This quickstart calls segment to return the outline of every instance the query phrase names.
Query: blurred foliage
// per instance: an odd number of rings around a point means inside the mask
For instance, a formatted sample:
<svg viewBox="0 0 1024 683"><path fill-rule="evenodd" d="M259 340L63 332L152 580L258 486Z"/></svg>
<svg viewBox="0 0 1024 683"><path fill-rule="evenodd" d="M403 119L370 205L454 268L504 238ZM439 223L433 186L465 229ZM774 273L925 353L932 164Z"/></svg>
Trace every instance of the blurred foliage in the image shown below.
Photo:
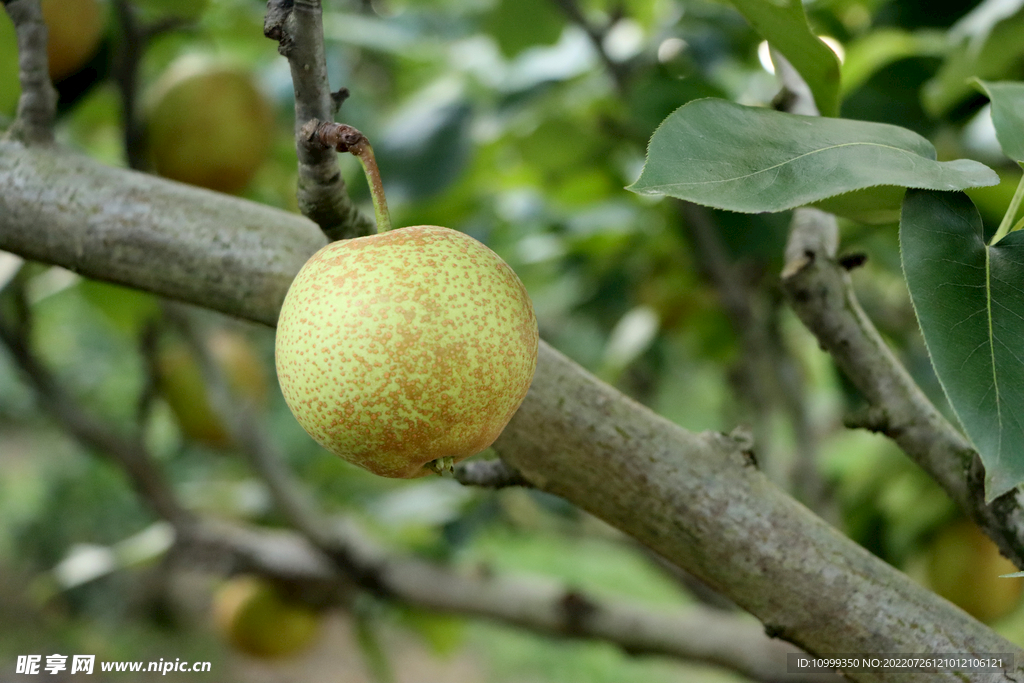
<svg viewBox="0 0 1024 683"><path fill-rule="evenodd" d="M757 59L761 39L729 5L702 0L580 0L579 8L622 77L614 80L590 37L553 2L494 0L325 0L324 20L331 85L351 90L338 118L364 131L378 149L395 225L438 224L461 230L487 243L515 268L533 297L543 338L590 370L686 429L729 431L738 424L755 426L759 459L781 486L792 487L792 467L817 468L826 493L819 510L862 545L898 567L908 568L954 514L944 494L885 438L844 429L841 419L862 401L779 299L777 284L789 216L707 212L714 242L750 301L774 351L750 346L749 333L728 314L706 250L675 201L643 199L622 189L638 177L648 138L667 115L690 100L714 95L746 104L769 105L778 85ZM0 613L25 617L0 620L0 663L31 650L93 652L106 658L189 657L225 666L232 656L210 631L203 600L180 602L155 550L149 561L122 563L116 545L152 529L153 515L108 460L80 449L39 407L8 353L0 350ZM325 510L351 515L390 547L441 561L541 574L598 594L681 608L693 600L641 550L563 501L533 492L468 490L444 480L393 481L376 478L325 454L301 431L276 391L260 415ZM31 346L68 392L93 414L124 434L138 429L187 506L208 515L281 526L267 489L236 453L191 440L156 385L150 335L169 335L156 299L53 269L36 267L23 270L32 319ZM930 138L945 159L964 156L1011 168L993 157L983 98L960 86L961 75L1019 79L1021 66L1002 45L1020 14L984 22L967 14L977 3L893 0L819 0L806 6L812 28L846 46L851 84L842 90L842 116L900 124ZM135 0L141 21L183 17L186 23L154 40L140 59L141 98L176 59L192 53L246 67L273 101L272 153L241 196L294 212L296 172L292 139L292 94L288 65L262 33L263 2L256 0ZM487 681L710 681L720 675L705 668L630 657L607 645L556 641L506 628L392 606L359 614L409 634L443 661L471 648ZM936 404L946 409L917 330L901 274L894 226L842 222L843 252L868 256L853 277L863 304L895 351ZM108 12L107 48L61 105L59 141L109 164L124 165L124 118L110 63L123 35L114 12ZM244 337L269 374L273 367L273 332L197 311L197 325L205 336L225 327ZM0 123L13 115L16 90L11 22L0 12ZM1005 186L974 191L988 225L997 224L1017 181L1008 169ZM757 355L791 371L791 384L755 395ZM369 195L355 159L341 158L350 192L369 212ZM1024 644L1024 616L1017 610L999 626ZM18 264L0 253L0 284L7 283ZM813 461L793 461L801 438L811 442ZM793 418L793 401L807 414L803 428Z"/></svg>

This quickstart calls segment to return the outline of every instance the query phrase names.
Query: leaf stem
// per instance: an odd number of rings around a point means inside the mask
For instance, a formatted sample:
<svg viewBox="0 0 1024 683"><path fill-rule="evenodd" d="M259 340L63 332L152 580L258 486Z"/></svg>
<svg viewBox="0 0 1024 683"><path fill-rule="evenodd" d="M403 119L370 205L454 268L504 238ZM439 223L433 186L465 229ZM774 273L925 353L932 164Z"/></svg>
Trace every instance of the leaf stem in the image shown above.
<svg viewBox="0 0 1024 683"><path fill-rule="evenodd" d="M1024 198L1024 176L1022 176L1008 208L998 228L991 241L990 246L993 246L1013 230L1017 229L1022 225L1019 223L1014 226L1013 221L1017 214Z"/></svg>

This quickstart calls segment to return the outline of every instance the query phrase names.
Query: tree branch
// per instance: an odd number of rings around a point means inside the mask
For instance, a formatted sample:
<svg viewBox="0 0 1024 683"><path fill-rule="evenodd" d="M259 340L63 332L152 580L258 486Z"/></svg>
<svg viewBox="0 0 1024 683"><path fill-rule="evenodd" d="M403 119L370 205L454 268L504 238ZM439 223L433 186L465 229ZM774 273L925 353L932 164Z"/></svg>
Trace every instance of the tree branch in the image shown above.
<svg viewBox="0 0 1024 683"><path fill-rule="evenodd" d="M575 24L585 32L607 71L611 76L616 88L620 94L625 93L628 85L630 70L623 64L612 59L605 47L604 42L608 32L608 28L598 27L588 20L576 0L551 0L571 22Z"/></svg>
<svg viewBox="0 0 1024 683"><path fill-rule="evenodd" d="M295 96L295 132L299 169L297 196L300 211L319 225L331 241L376 233L375 224L355 208L348 196L334 150L308 144L299 131L309 120L333 121L338 104L344 97L343 90L333 97L328 86L322 27L322 10L320 0L268 0L263 34L279 43L279 52L289 60Z"/></svg>
<svg viewBox="0 0 1024 683"><path fill-rule="evenodd" d="M768 625L769 632L815 653L885 653L1024 652L850 541L768 482L743 453L743 444L718 434L692 434L663 419L594 378L543 342L533 388L495 447L505 460L538 488L559 495L631 535L725 595ZM99 164L44 147L28 148L9 141L0 146L0 248L98 277L273 325L290 280L323 239L314 226L299 217L238 199ZM850 673L858 681L900 681L906 677L898 671ZM960 680L955 672L931 674L931 681Z"/></svg>
<svg viewBox="0 0 1024 683"><path fill-rule="evenodd" d="M553 582L531 577L502 576L485 570L466 571L414 559L393 556L349 528L345 538L359 564L374 568L377 584L403 603L435 611L491 619L553 636L601 640L615 644L634 655L665 655L719 666L762 682L801 680L835 683L842 679L833 674L818 674L806 677L786 675L786 655L793 648L767 638L758 623L742 616L699 607L668 611L643 608L630 602L598 598ZM220 566L229 565L236 571L252 572L291 582L310 584L313 589L346 580L316 548L294 533L265 531L219 523L208 523L182 540L175 552L194 566L193 558Z"/></svg>
<svg viewBox="0 0 1024 683"><path fill-rule="evenodd" d="M783 286L794 310L869 403L864 426L887 435L946 491L952 500L985 531L1014 564L1024 569L1024 492L1017 488L989 504L984 503L984 467L970 442L935 408L886 344L858 302L848 270L836 260L839 238L835 217L808 207L795 210L782 278ZM791 93L790 109L802 113L817 113L809 89L786 59L773 52L773 59L785 88Z"/></svg>
<svg viewBox="0 0 1024 683"><path fill-rule="evenodd" d="M41 407L53 417L57 423L85 448L95 451L112 460L124 470L139 495L157 514L170 522L177 528L183 528L192 522L192 516L179 502L139 435L123 436L82 409L74 399L31 351L27 336L27 321L10 321L0 311L0 341L5 347L38 397ZM14 297L23 296L21 291L7 291ZM21 310L28 312L28 305L20 305Z"/></svg>
<svg viewBox="0 0 1024 683"><path fill-rule="evenodd" d="M817 442L805 402L804 392L793 360L779 337L777 326L779 295L775 292L745 284L736 264L732 263L710 214L705 208L688 202L679 202L686 229L699 256L700 267L717 292L734 332L740 340L743 351L737 364L743 386L741 399L751 404L756 422L755 440L759 447L759 456L764 446L771 453L771 425L767 414L781 406L793 429L796 453L785 472L780 471L778 465L770 459L767 469L776 481L786 481L797 498L826 518L832 517L825 483L820 474L817 461Z"/></svg>
<svg viewBox="0 0 1024 683"><path fill-rule="evenodd" d="M8 135L35 144L53 143L53 128L56 115L57 93L50 80L47 53L47 30L38 0L12 0L4 5L15 27L18 42L19 76L21 90L15 122L8 131Z"/></svg>
<svg viewBox="0 0 1024 683"><path fill-rule="evenodd" d="M455 467L454 475L456 480L464 485L485 487L487 488L530 487L530 483L517 471L500 459L494 460L472 460L461 463Z"/></svg>

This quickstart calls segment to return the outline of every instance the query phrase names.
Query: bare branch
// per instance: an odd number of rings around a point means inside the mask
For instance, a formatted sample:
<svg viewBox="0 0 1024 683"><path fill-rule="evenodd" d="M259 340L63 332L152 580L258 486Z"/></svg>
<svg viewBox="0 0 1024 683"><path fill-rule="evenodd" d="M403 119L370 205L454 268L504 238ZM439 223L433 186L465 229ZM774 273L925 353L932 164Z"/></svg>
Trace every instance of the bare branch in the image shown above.
<svg viewBox="0 0 1024 683"><path fill-rule="evenodd" d="M551 0L555 5L563 12L570 21L582 29L586 34L613 81L618 91L623 94L627 88L629 77L629 70L626 65L616 61L609 55L604 42L610 27L598 27L588 20L576 0Z"/></svg>
<svg viewBox="0 0 1024 683"><path fill-rule="evenodd" d="M265 36L279 42L279 52L289 60L295 94L295 134L299 167L298 202L301 212L318 224L331 241L376 233L375 224L356 209L349 198L339 168L335 152L331 149L309 145L303 139L301 129L309 120L331 121L345 95L339 93L332 96L327 79L322 26L322 8L319 0L268 0L264 26Z"/></svg>
<svg viewBox="0 0 1024 683"><path fill-rule="evenodd" d="M987 505L984 499L984 474L980 458L966 438L936 409L889 348L857 300L847 264L835 258L838 250L838 228L834 216L812 209L796 209L786 252L786 263L782 274L783 286L795 312L869 403L869 408L851 421L890 436L902 450L938 483L956 503L996 542L1002 552L1019 567L1024 567L1024 496L1018 488ZM795 94L790 106L798 110L809 108L812 96L796 72L780 55L772 54L786 88Z"/></svg>
<svg viewBox="0 0 1024 683"><path fill-rule="evenodd" d="M810 209L800 209L796 219L803 223L805 229L792 233L789 252L798 255L785 267L783 283L794 310L868 402L871 408L847 420L851 425L862 426L886 434L942 487L956 504L970 515L1018 566L1024 566L1024 517L1020 492L1010 492L989 505L985 504L980 460L970 443L932 404L889 348L861 307L854 292L850 275L823 246L832 242L830 235L835 231L835 218ZM817 235L810 228L816 224L821 227Z"/></svg>
<svg viewBox="0 0 1024 683"><path fill-rule="evenodd" d="M4 345L30 385L35 391L41 405L69 434L83 446L111 459L123 469L141 498L159 515L180 528L192 522L192 516L179 502L139 435L124 436L83 410L74 399L31 351L27 337L22 333L28 330L26 321L9 321L0 311L0 342ZM19 297L23 294L19 291L8 291L7 295ZM27 306L21 305L20 309L27 311Z"/></svg>
<svg viewBox="0 0 1024 683"><path fill-rule="evenodd" d="M179 17L170 17L147 24L140 22L136 8L129 0L115 0L114 5L120 28L114 63L114 76L117 82L121 99L125 154L129 167L138 170L147 170L148 162L145 152L145 129L138 112L138 69L145 52L152 40L166 33L188 25L189 20Z"/></svg>
<svg viewBox="0 0 1024 683"><path fill-rule="evenodd" d="M833 674L817 674L805 677L786 675L786 654L795 649L766 637L759 623L744 616L696 607L679 610L652 610L625 601L601 599L545 579L498 575L486 570L466 571L390 554L350 528L346 532L346 540L359 564L374 568L377 583L391 596L410 605L441 612L491 619L553 636L607 641L635 655L665 655L719 666L758 681L812 681L836 683L842 679ZM289 581L311 584L313 588L344 579L317 549L295 534L209 523L182 540L176 551L194 565L190 558Z"/></svg>
<svg viewBox="0 0 1024 683"><path fill-rule="evenodd" d="M797 452L784 473L770 456L765 469L775 481L787 481L799 499L826 518L832 517L825 484L820 475L817 462L817 443L804 398L804 393L795 364L779 335L777 321L781 296L773 285L747 285L737 265L732 262L709 212L703 207L687 202L679 202L686 229L699 256L700 267L716 290L729 321L742 346L737 369L742 385L739 396L753 408L755 424L755 440L759 447L772 451L770 422L767 418L771 411L781 408L792 425ZM759 464L764 465L764 459L759 457Z"/></svg>
<svg viewBox="0 0 1024 683"><path fill-rule="evenodd" d="M47 30L38 0L12 0L4 5L15 27L18 45L19 73L21 92L17 110L17 117L8 134L31 144L53 143L53 128L56 115L57 93L50 80L47 53Z"/></svg>

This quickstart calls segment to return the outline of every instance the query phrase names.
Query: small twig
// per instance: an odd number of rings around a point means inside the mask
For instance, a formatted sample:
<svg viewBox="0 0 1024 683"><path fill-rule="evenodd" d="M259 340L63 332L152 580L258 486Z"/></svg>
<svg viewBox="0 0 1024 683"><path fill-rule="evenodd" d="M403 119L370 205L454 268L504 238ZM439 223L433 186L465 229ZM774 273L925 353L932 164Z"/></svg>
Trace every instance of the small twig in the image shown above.
<svg viewBox="0 0 1024 683"><path fill-rule="evenodd" d="M354 555L348 541L338 524L328 519L318 510L313 498L285 465L285 455L265 429L250 406L240 403L231 395L226 379L192 321L187 309L179 305L168 303L164 305L165 317L183 337L199 361L209 395L211 405L224 423L229 434L255 472L267 485L274 503L288 522L322 552L359 587L372 593L386 597L386 590L379 584L376 567L371 563L365 563Z"/></svg>
<svg viewBox="0 0 1024 683"><path fill-rule="evenodd" d="M24 376L35 391L43 408L72 436L82 445L111 459L125 471L139 495L157 514L170 522L180 531L193 522L193 516L180 503L146 447L140 435L123 436L82 409L72 397L31 351L28 340L24 333L28 328L28 321L8 321L0 311L0 342L5 346ZM8 286L5 295L23 299L24 293L19 286L12 291ZM18 308L28 311L23 301Z"/></svg>
<svg viewBox="0 0 1024 683"><path fill-rule="evenodd" d="M719 298L743 349L737 370L742 376L742 398L750 403L758 423L757 442L771 452L771 429L766 416L775 406L780 406L791 423L796 441L795 456L787 473L773 472L777 478L787 477L794 493L799 499L826 518L832 515L828 509L827 490L817 466L817 445L804 397L804 390L791 355L780 337L777 325L779 302L777 292L746 285L736 266L731 260L722 241L717 227L706 209L688 202L680 202L685 225L700 259L701 268L718 293ZM771 471L774 464L770 459L767 470Z"/></svg>
<svg viewBox="0 0 1024 683"><path fill-rule="evenodd" d="M597 27L585 17L582 10L576 0L551 0L570 20L584 31L594 47L599 57L612 78L618 92L622 94L626 92L629 78L629 69L623 64L612 59L605 47L604 42L610 27Z"/></svg>
<svg viewBox="0 0 1024 683"><path fill-rule="evenodd" d="M120 26L119 37L114 64L114 76L119 88L121 99L125 155L129 167L136 170L146 170L148 166L145 150L145 128L138 113L138 78L139 66L147 48L152 40L168 32L187 26L191 21L180 17L170 17L147 24L140 22L135 7L127 0L115 0L114 5Z"/></svg>
<svg viewBox="0 0 1024 683"><path fill-rule="evenodd" d="M7 133L29 144L41 144L52 143L58 95L50 80L47 53L47 29L43 19L39 0L11 0L3 3L15 27L18 46L19 77L21 89L17 110L16 120Z"/></svg>
<svg viewBox="0 0 1024 683"><path fill-rule="evenodd" d="M482 460L472 460L461 463L455 468L454 475L455 479L463 485L484 487L497 489L511 487L533 487L530 483L516 470L500 459L486 461Z"/></svg>
<svg viewBox="0 0 1024 683"><path fill-rule="evenodd" d="M279 43L279 52L289 60L295 95L295 128L299 173L297 200L301 212L319 225L329 239L334 240L373 234L377 227L356 209L349 197L338 166L336 155L331 149L315 147L304 143L301 129L309 120L330 121L345 96L331 93L327 78L322 25L322 8L319 0L268 0L263 34Z"/></svg>

